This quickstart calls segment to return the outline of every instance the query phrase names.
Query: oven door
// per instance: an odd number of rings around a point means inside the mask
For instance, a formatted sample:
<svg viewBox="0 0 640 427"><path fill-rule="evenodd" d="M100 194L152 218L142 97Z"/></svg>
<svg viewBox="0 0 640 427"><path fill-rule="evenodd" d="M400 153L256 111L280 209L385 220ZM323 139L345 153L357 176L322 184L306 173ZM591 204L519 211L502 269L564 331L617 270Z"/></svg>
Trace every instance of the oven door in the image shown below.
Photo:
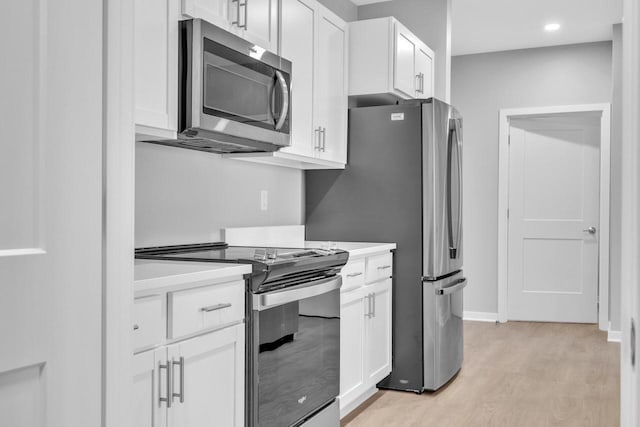
<svg viewBox="0 0 640 427"><path fill-rule="evenodd" d="M278 291L254 295L252 316L254 369L257 373L254 384L252 408L254 413L251 425L282 427L296 425L335 399L339 392L340 293L341 277L335 276Z"/></svg>

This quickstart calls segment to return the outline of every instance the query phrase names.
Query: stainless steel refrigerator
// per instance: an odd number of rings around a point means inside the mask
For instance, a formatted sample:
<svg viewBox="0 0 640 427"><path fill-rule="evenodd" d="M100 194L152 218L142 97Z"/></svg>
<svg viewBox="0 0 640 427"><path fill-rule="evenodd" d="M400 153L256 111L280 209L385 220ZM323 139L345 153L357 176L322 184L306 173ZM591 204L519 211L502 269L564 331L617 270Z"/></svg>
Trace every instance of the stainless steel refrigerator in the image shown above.
<svg viewBox="0 0 640 427"><path fill-rule="evenodd" d="M438 389L449 381L461 368L463 356L462 290L467 284L462 272L463 253L462 242L462 119L455 108L436 99L405 101L397 105L352 108L349 112L349 139L348 164L344 170L308 171L305 176L306 198L306 238L310 240L396 242L393 289L393 358L392 373L380 383L378 387L419 392Z"/></svg>

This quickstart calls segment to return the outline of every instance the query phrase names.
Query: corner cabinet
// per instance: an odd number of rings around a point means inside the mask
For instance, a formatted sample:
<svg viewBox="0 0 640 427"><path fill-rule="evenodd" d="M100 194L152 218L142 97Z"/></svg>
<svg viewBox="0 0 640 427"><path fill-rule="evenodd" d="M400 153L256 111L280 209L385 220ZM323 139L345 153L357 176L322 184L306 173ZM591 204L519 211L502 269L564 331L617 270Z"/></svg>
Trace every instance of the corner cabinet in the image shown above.
<svg viewBox="0 0 640 427"><path fill-rule="evenodd" d="M245 337L244 312L244 281L237 281L180 290L135 298L133 308L133 340L136 353L133 357L133 425L140 427L173 427L210 425L213 419L217 425L233 427L244 426Z"/></svg>
<svg viewBox="0 0 640 427"><path fill-rule="evenodd" d="M292 84L291 145L276 152L268 153L229 154L225 157L300 169L343 169L347 161L347 125L348 103L347 93L348 59L348 24L315 0L281 0L280 38L281 42L280 55L293 62L292 73Z"/></svg>
<svg viewBox="0 0 640 427"><path fill-rule="evenodd" d="M343 285L341 293L340 392L339 398L341 418L345 416L377 391L376 384L383 379L392 371L392 276L393 254L387 251L361 258L350 259L342 270Z"/></svg>
<svg viewBox="0 0 640 427"><path fill-rule="evenodd" d="M433 96L434 84L434 54L432 50L396 19L392 17L386 17L354 22L350 23L350 39L349 96L357 96L364 101L393 101L397 99L428 98Z"/></svg>

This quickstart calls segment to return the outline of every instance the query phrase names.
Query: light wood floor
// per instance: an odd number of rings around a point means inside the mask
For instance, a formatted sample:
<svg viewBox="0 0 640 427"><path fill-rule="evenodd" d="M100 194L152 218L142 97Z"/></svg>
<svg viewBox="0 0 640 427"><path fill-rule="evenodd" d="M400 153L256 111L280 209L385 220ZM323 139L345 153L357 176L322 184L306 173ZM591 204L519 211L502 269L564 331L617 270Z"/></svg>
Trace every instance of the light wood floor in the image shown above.
<svg viewBox="0 0 640 427"><path fill-rule="evenodd" d="M619 425L619 344L607 342L606 333L599 331L597 325L513 322L498 325L491 323L465 322L465 358L462 369L455 379L438 392L419 395L413 393L389 391L379 392L343 420L341 425L351 427L368 426L441 426L445 427L468 426L532 427L549 426L603 427Z"/></svg>

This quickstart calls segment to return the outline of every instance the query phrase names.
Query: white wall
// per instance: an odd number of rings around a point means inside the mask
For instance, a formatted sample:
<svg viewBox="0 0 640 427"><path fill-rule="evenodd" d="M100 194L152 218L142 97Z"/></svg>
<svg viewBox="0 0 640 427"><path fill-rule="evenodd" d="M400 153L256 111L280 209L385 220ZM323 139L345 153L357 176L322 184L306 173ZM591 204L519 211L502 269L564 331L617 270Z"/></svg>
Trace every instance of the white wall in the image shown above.
<svg viewBox="0 0 640 427"><path fill-rule="evenodd" d="M435 97L445 100L447 91L450 62L450 0L395 0L366 5L358 7L358 20L369 19L390 16L394 16L435 52Z"/></svg>
<svg viewBox="0 0 640 427"><path fill-rule="evenodd" d="M510 108L610 102L612 89L612 42L601 42L585 44L460 56L452 57L452 104L457 107L464 117L464 154L463 158L464 188L464 217L465 271L470 284L465 290L465 311L497 313L498 144L499 109ZM612 142L612 156L615 149ZM616 244L612 238L611 245Z"/></svg>
<svg viewBox="0 0 640 427"><path fill-rule="evenodd" d="M225 159L215 154L138 142L136 146L136 204L135 247L174 244L218 241L220 229L226 227L302 224L303 183L301 171ZM268 190L268 211L260 211L260 190Z"/></svg>

